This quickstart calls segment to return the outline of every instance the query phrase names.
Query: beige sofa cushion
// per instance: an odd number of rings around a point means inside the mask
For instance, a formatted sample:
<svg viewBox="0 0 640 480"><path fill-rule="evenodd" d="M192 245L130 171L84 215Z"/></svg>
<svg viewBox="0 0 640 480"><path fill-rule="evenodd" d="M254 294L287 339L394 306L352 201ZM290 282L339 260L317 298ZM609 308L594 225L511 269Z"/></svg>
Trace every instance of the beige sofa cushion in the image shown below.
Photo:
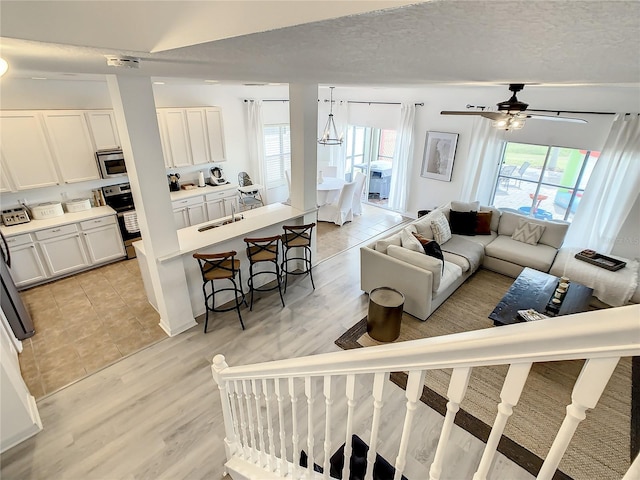
<svg viewBox="0 0 640 480"><path fill-rule="evenodd" d="M486 245L487 245L497 238L498 235L493 230L490 235L482 235L468 236L464 236L464 239L478 243L486 247Z"/></svg>
<svg viewBox="0 0 640 480"><path fill-rule="evenodd" d="M508 236L500 235L496 239L485 247L485 255L496 258L522 266L528 266L543 272L548 272L556 256L557 250L553 247L540 243L537 245L531 245L514 240Z"/></svg>
<svg viewBox="0 0 640 480"><path fill-rule="evenodd" d="M421 242L412 234L416 232L415 226L410 224L401 231L401 247L420 253L424 253L424 249Z"/></svg>
<svg viewBox="0 0 640 480"><path fill-rule="evenodd" d="M441 279L439 289L434 293L438 294L441 292L446 290L455 281L462 275L462 270L458 265L444 261L444 272Z"/></svg>
<svg viewBox="0 0 640 480"><path fill-rule="evenodd" d="M545 229L538 243L559 249L562 245L570 223L558 221L545 221L532 218L509 211L503 211L500 217L498 232L499 235L504 235L511 237L518 226L520 220L523 219L528 222L536 224L543 225Z"/></svg>
<svg viewBox="0 0 640 480"><path fill-rule="evenodd" d="M387 254L392 257L431 272L433 278L432 287L432 291L436 292L440 286L442 273L443 263L439 260L423 253L419 253L399 246L392 245L387 248Z"/></svg>
<svg viewBox="0 0 640 480"><path fill-rule="evenodd" d="M401 232L392 235L388 237L378 240L375 244L375 250L385 254L387 254L387 250L390 245L401 246Z"/></svg>
<svg viewBox="0 0 640 480"><path fill-rule="evenodd" d="M477 212L480 206L479 201L467 202L451 201L450 206L450 210L461 212Z"/></svg>
<svg viewBox="0 0 640 480"><path fill-rule="evenodd" d="M470 268L470 264L468 260L464 257L450 252L443 251L443 256L445 260L445 264L449 262L456 265L460 267L462 272L467 272Z"/></svg>

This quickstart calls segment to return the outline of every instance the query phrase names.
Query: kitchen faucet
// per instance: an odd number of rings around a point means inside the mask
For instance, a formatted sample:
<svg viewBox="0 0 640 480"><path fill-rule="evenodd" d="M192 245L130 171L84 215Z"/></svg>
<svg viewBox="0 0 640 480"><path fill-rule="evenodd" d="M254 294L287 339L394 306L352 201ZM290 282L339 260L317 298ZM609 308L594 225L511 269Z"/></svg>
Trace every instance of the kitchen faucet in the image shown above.
<svg viewBox="0 0 640 480"><path fill-rule="evenodd" d="M235 205L232 201L231 206L232 218L232 222L234 222L236 221L235 216Z"/></svg>

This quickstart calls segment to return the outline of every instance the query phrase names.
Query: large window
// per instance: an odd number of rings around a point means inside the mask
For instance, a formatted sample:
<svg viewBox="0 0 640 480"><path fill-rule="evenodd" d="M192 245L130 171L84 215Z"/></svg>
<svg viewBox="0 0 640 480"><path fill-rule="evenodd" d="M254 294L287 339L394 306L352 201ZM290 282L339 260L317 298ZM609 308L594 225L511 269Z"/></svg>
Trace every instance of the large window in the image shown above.
<svg viewBox="0 0 640 480"><path fill-rule="evenodd" d="M540 219L571 220L580 202L590 175L600 152L557 147L516 143L508 142L505 147L494 192L493 205L502 208L511 208Z"/></svg>
<svg viewBox="0 0 640 480"><path fill-rule="evenodd" d="M265 172L265 180L267 188L274 187L281 185L285 182L285 170L290 170L291 164L290 129L289 124L278 124L276 125L267 125L263 126L264 138Z"/></svg>

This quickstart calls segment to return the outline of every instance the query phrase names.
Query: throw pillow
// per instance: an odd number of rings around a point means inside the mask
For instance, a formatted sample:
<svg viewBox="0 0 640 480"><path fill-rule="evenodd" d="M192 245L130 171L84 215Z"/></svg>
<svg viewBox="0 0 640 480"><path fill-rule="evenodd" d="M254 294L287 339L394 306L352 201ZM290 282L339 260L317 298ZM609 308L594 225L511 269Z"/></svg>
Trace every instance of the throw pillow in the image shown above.
<svg viewBox="0 0 640 480"><path fill-rule="evenodd" d="M451 238L451 232L449 224L444 214L440 213L440 215L434 216L431 222L431 225L434 237L434 238L438 244L442 245Z"/></svg>
<svg viewBox="0 0 640 480"><path fill-rule="evenodd" d="M394 245L401 246L401 236L400 232L384 239L378 240L375 245L375 250L385 254L387 253L387 249L390 245Z"/></svg>
<svg viewBox="0 0 640 480"><path fill-rule="evenodd" d="M529 222L525 220L521 219L511 238L517 241L525 243L532 245L537 245L545 229L545 226Z"/></svg>
<svg viewBox="0 0 640 480"><path fill-rule="evenodd" d="M475 230L475 235L491 235L491 223L493 211L481 211L477 213L477 218Z"/></svg>
<svg viewBox="0 0 640 480"><path fill-rule="evenodd" d="M480 207L479 201L471 202L465 202L451 201L451 210L459 212L465 212L478 211Z"/></svg>
<svg viewBox="0 0 640 480"><path fill-rule="evenodd" d="M415 232L415 228L411 225L401 231L401 246L404 248L415 251L421 253L423 252L423 248L421 242L413 235Z"/></svg>
<svg viewBox="0 0 640 480"><path fill-rule="evenodd" d="M475 235L478 212L473 211L465 212L456 211L451 209L449 218L451 233L463 235Z"/></svg>

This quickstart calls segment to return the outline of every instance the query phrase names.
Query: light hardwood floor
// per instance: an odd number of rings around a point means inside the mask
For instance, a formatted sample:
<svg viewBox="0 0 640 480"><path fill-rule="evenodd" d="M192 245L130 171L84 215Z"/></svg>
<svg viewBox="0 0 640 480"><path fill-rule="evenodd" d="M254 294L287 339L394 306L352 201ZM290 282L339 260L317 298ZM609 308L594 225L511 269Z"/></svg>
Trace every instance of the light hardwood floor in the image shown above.
<svg viewBox="0 0 640 480"><path fill-rule="evenodd" d="M207 335L199 325L180 335L163 340L38 401L44 431L1 455L1 477L8 479L177 479L222 478L224 461L223 428L218 390L212 379L210 367L213 356L222 352L231 366L336 351L334 340L366 314L368 298L359 289L359 251L357 247L331 257L314 268L315 291L306 276L295 277L285 296L286 307L282 309L277 292L257 297L253 311L245 314L246 331L240 329L235 311L215 315ZM407 474L411 480L425 479L443 417L420 403L413 430ZM449 451L443 479L471 478L485 444L455 426ZM530 479L531 475L499 454L491 478ZM381 444L381 452L393 462L393 454L387 450L401 420L388 415L381 438L389 439ZM391 383L386 389L388 412L400 410L405 401L403 391ZM355 431L366 438L367 423L359 417Z"/></svg>

